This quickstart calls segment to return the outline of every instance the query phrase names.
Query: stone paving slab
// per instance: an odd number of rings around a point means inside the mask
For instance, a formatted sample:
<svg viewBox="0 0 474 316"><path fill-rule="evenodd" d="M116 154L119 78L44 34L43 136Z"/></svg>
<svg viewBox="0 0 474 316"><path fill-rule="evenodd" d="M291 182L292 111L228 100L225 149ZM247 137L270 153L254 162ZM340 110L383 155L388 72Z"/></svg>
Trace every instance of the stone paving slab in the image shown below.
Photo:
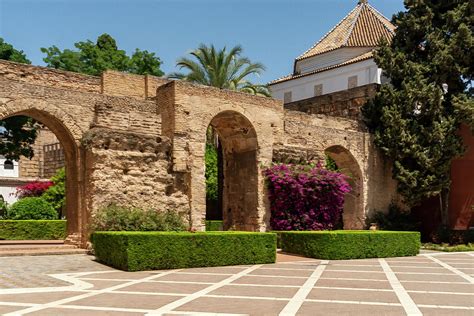
<svg viewBox="0 0 474 316"><path fill-rule="evenodd" d="M316 260L298 257L292 261L290 255L285 255L284 262L266 265L199 268L161 271L125 272L112 269L95 262L91 256L16 257L14 261L8 261L9 266L0 265L0 275L7 279L17 281L0 283L0 314L13 315L198 315L206 316L269 315L405 315L474 315L474 281L467 276L474 265L474 253L439 254L432 252L415 257L334 261ZM26 287L22 272L24 268L30 280ZM459 261L462 267L458 269Z"/></svg>

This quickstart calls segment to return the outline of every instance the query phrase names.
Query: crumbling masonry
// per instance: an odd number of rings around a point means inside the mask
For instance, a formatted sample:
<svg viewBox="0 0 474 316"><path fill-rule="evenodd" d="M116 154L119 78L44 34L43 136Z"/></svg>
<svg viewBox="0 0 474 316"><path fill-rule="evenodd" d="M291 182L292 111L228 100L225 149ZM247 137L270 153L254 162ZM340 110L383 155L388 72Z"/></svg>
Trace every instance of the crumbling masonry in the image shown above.
<svg viewBox="0 0 474 316"><path fill-rule="evenodd" d="M64 149L67 175L67 211L69 242L85 245L89 220L95 210L111 202L139 207L176 210L183 214L197 230L203 230L206 210L204 153L207 127L212 124L222 140L224 160L223 215L228 225L242 230L263 231L268 228L269 211L262 169L273 161L292 161L324 159L325 154L331 156L342 170L349 175L354 189L346 198L344 213L344 227L348 229L362 229L368 212L377 209L386 209L391 200L396 198L395 184L390 175L390 166L386 164L372 144L371 137L360 124L353 106L359 106L375 89L371 86L361 87L320 99L325 105L317 110L307 104L292 104L285 110L281 101L176 81L170 81L150 76L140 76L107 71L100 78L45 68L0 61L0 119L17 115L27 115L42 122L56 135Z"/></svg>

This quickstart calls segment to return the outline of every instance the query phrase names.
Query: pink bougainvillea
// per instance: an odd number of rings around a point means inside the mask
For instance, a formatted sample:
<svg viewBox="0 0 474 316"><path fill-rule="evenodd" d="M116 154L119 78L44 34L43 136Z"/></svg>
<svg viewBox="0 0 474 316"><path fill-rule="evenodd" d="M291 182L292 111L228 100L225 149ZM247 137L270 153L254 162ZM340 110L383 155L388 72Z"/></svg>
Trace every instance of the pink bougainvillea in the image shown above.
<svg viewBox="0 0 474 316"><path fill-rule="evenodd" d="M17 187L16 190L15 196L20 199L22 198L29 197L38 197L42 195L47 189L53 185L53 182L49 181L35 181L26 184L22 186Z"/></svg>
<svg viewBox="0 0 474 316"><path fill-rule="evenodd" d="M346 176L342 174L324 169L320 164L314 165L275 164L264 171L267 180L271 210L271 225L273 230L315 230L332 229L341 221L345 194L351 191L351 187L346 180Z"/></svg>

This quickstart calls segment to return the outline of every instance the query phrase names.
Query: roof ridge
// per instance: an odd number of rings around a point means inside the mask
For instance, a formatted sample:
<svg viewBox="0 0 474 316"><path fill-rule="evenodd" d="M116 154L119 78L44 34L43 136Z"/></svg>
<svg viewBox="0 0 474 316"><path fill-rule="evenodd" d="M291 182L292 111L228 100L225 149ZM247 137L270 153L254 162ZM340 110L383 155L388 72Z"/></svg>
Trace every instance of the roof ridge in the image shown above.
<svg viewBox="0 0 474 316"><path fill-rule="evenodd" d="M367 3L361 2L359 2L357 8L356 6L356 10L358 7L359 9L355 16L351 26L345 39L341 46L346 46L358 21L359 18L364 6Z"/></svg>
<svg viewBox="0 0 474 316"><path fill-rule="evenodd" d="M356 10L361 8L361 3L359 3L356 7L347 14L329 31L317 42L314 44L308 49L297 57L296 60L303 59L302 57L312 50L314 48L326 38L348 18ZM309 57L304 57L307 58Z"/></svg>
<svg viewBox="0 0 474 316"><path fill-rule="evenodd" d="M397 27L390 22L385 16L374 7L367 3L366 4L368 9L373 12L376 17L385 27L389 32L394 33L394 31L391 27L395 28ZM388 23L385 22L389 22L390 24L390 26L386 24Z"/></svg>

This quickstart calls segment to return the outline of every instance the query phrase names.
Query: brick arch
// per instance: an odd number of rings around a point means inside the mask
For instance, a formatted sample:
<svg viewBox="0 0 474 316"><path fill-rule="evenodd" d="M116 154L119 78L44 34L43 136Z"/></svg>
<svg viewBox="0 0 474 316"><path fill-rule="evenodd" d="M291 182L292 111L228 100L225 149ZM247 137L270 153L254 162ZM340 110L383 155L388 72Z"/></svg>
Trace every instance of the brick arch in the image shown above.
<svg viewBox="0 0 474 316"><path fill-rule="evenodd" d="M363 177L361 169L356 159L350 151L341 145L333 145L326 148L324 152L335 161L340 172L348 176L348 181L352 188L352 191L345 196L343 216L344 229L363 229L364 227L365 215L363 197Z"/></svg>
<svg viewBox="0 0 474 316"><path fill-rule="evenodd" d="M259 174L257 161L258 153L258 145L257 134L254 126L247 117L236 111L226 110L217 114L210 120L209 124L217 133L222 146L223 166L222 211L224 222L224 228L234 228L240 230L259 230L258 210L258 174Z"/></svg>
<svg viewBox="0 0 474 316"><path fill-rule="evenodd" d="M30 117L42 123L55 134L64 150L65 158L65 167L67 176L66 185L66 199L67 237L66 241L76 244L84 244L87 238L85 232L87 221L86 211L84 203L84 191L82 178L84 173L83 168L83 155L80 149L80 139L83 133L79 126L75 123L74 119L59 108L51 104L41 101L36 102L32 100L28 102L22 100L18 100L0 104L0 119L22 115Z"/></svg>

